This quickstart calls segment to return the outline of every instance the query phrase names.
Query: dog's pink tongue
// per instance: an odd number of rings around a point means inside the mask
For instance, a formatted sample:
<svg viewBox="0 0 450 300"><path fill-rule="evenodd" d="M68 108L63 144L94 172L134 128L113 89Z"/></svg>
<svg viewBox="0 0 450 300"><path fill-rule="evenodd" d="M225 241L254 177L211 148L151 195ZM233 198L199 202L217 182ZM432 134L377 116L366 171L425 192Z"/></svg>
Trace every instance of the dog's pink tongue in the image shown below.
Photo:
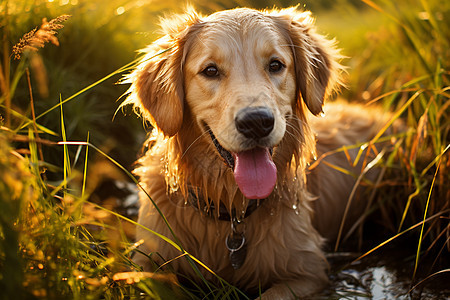
<svg viewBox="0 0 450 300"><path fill-rule="evenodd" d="M234 176L239 188L246 198L251 199L263 199L269 196L275 187L277 176L277 170L270 154L268 148L254 148L254 149L238 153L235 154L235 163Z"/></svg>

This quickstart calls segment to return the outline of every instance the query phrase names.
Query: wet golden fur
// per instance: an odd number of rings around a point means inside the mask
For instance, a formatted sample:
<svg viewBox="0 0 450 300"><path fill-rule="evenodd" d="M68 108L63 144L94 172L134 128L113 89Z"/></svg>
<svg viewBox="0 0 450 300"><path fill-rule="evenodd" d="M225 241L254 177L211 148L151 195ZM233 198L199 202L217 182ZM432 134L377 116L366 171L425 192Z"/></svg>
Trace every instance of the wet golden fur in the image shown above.
<svg viewBox="0 0 450 300"><path fill-rule="evenodd" d="M131 84L130 95L125 103L133 103L155 128L149 142L149 150L139 161L139 167L134 171L140 178L141 185L159 207L185 250L199 259L225 280L249 292L256 292L260 287L266 291L262 297L266 299L291 299L294 295L303 296L320 291L327 283L327 263L321 249L325 238L332 240L336 236L349 195L355 182L354 178L321 164L307 177L306 167L313 157L346 144L353 144L370 140L382 126L385 120L382 113L368 113L364 106L339 103L324 106L326 117L315 117L322 112L324 100L339 82L341 70L340 56L333 43L316 33L311 14L294 8L259 12L248 8L220 12L204 17L192 11L163 21L162 26L164 36L144 50L144 59L129 77ZM230 222L218 220L200 212L186 201L189 186L199 188L202 199L209 199L218 208L221 202L229 210L245 211L248 201L238 189L231 169L225 164L211 141L208 130L212 130L217 139L227 150L235 152L248 149L252 144L236 131L234 120L236 112L244 106L266 106L275 114L275 128L264 141L265 147L274 147L273 160L277 168L277 185L272 193L255 212L244 220L248 251L244 264L236 271L230 265L225 240L230 232ZM146 253L157 252L179 272L194 276L193 269L174 247L139 226L136 239L143 239L144 243L140 249ZM139 224L172 239L171 232L146 195L142 192ZM338 153L324 159L331 163L347 169L352 168L343 154ZM282 71L269 73L266 69L274 56L286 66ZM212 63L217 66L220 73L217 78L206 78L202 71ZM150 265L146 256L138 255L135 261L149 270ZM363 204L354 203L351 207L359 213ZM200 268L206 278L214 280L214 276ZM357 173L360 165L351 169Z"/></svg>

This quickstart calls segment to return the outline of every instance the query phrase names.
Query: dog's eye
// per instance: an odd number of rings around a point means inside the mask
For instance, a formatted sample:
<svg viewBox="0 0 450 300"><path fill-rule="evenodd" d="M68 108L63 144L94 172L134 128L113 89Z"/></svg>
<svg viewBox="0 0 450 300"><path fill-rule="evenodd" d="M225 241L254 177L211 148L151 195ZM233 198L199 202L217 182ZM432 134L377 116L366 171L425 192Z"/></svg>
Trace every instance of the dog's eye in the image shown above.
<svg viewBox="0 0 450 300"><path fill-rule="evenodd" d="M272 73L276 73L280 71L284 68L284 64L277 60L272 60L269 65L269 71Z"/></svg>
<svg viewBox="0 0 450 300"><path fill-rule="evenodd" d="M201 73L207 77L217 77L219 74L218 68L215 66L207 66Z"/></svg>

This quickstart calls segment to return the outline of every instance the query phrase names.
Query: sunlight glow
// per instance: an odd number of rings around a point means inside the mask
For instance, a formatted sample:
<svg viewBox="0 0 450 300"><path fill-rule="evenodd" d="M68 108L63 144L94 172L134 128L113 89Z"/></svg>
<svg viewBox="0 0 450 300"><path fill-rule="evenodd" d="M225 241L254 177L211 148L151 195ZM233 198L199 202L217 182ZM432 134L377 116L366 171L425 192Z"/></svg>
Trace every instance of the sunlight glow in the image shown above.
<svg viewBox="0 0 450 300"><path fill-rule="evenodd" d="M118 15L120 15L124 13L125 12L125 8L122 6L121 6L117 8L116 13Z"/></svg>

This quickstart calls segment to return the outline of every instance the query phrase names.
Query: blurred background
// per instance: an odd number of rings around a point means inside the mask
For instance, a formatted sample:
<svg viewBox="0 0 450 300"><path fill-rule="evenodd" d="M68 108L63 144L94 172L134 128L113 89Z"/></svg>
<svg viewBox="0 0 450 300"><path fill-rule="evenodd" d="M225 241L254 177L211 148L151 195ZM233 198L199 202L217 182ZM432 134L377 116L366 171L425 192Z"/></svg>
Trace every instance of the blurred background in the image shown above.
<svg viewBox="0 0 450 300"><path fill-rule="evenodd" d="M4 58L10 56L7 50L17 43L24 34L40 26L43 18L50 20L64 14L72 16L57 34L60 46L48 45L39 51L42 62L31 67L32 86L34 91L36 116L64 100L129 63L137 57L136 51L153 41L158 35L159 18L167 14L183 12L185 5L183 1L139 0L128 1L120 0L57 0L39 1L23 0L3 1L1 6L3 42L2 54ZM346 58L343 63L349 67L347 81L348 89L343 90L343 96L353 101L370 101L385 92L399 87L422 71L423 67L417 58L408 54L410 47L407 35L399 22L391 20L402 14L406 20L430 22L430 18L419 0L407 1L381 1L377 3L388 13L382 13L369 5L372 1L348 0L308 0L301 2L284 0L276 1L260 1L256 0L238 1L227 0L207 1L194 0L190 3L202 13L207 14L219 10L243 6L258 8L285 7L298 4L316 15L319 31L331 38L336 38ZM99 146L128 167L132 164L145 136L141 121L129 111L115 113L122 100L121 96L127 89L126 85L116 84L126 72L114 76L89 89L64 105L67 140L85 140L89 131L91 143ZM29 112L29 93L24 75L18 84L11 101L14 108L23 113ZM54 109L39 120L41 125L60 133L60 109ZM448 1L432 0L427 5L437 7L435 21L442 22L449 8ZM44 153L47 161L54 163L61 161L61 152L50 148ZM21 61L12 59L10 69L13 73ZM425 38L430 39L428 29L420 27Z"/></svg>
<svg viewBox="0 0 450 300"><path fill-rule="evenodd" d="M114 277L116 272L132 265L129 259L134 246L128 243L135 225L128 221L122 224L124 233L111 233L121 217L110 212L107 218L97 204L126 216L135 217L136 207L124 207L123 203L133 206L137 199L127 201L135 186L124 170L131 171L151 128L129 108L119 109L128 86L119 82L138 56L137 51L158 38L159 19L167 14L182 13L186 5L184 1L170 0L0 0L0 295L16 295L17 290L27 286L35 297L60 299L61 293L82 300L87 290L92 299L120 299L120 295L142 295L142 286L135 291L126 284L120 285ZM376 299L396 299L409 294L414 299L449 299L448 285L450 238L450 154L450 0L306 0L302 1L218 0L190 0L190 4L203 14L236 7L270 8L297 5L312 12L317 19L318 31L331 39L335 38L345 57L343 64L348 67L345 80L347 86L339 95L350 101L379 104L405 122L407 129L403 134L392 138L394 151L380 162L386 176L376 185L378 197L368 213L374 223L357 232L360 249L384 246L383 240L390 237L399 242L382 256L371 256L362 264L343 269L338 268L341 257L348 262L356 257L345 252L330 253L329 258L335 268L332 277L334 294L325 294L323 298ZM55 144L60 141L90 142L104 152L91 151L85 163L83 145L67 147ZM30 39L44 32L43 43L30 50ZM422 272L427 284L423 284L415 277L418 264ZM23 192L28 185L33 186L34 194ZM409 293L412 284L419 283L420 287Z"/></svg>

